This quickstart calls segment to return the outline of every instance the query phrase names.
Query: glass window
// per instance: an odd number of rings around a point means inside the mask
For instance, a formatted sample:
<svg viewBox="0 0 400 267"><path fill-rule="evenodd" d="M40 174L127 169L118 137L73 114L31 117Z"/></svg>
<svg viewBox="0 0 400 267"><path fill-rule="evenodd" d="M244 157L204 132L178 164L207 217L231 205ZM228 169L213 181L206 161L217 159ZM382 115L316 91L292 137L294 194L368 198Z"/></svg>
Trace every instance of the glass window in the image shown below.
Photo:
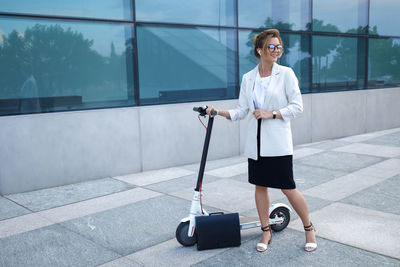
<svg viewBox="0 0 400 267"><path fill-rule="evenodd" d="M238 0L238 22L240 27L263 28L271 28L297 30L306 30L310 22L310 0L299 0L295 1L285 0Z"/></svg>
<svg viewBox="0 0 400 267"><path fill-rule="evenodd" d="M310 92L309 69L309 63L311 57L309 53L309 38L307 35L293 34L281 34L281 35L284 46L284 52L282 56L278 61L279 64L291 67L294 71L299 81L299 85L303 93ZM239 61L240 79L246 73L255 67L259 61L253 54L253 45L252 40L253 36L260 32L252 31L239 31Z"/></svg>
<svg viewBox="0 0 400 267"><path fill-rule="evenodd" d="M400 1L396 0L370 0L370 20L369 24L370 34L376 34L390 36L400 36L400 15L399 17L400 11Z"/></svg>
<svg viewBox="0 0 400 267"><path fill-rule="evenodd" d="M360 89L364 87L365 67L365 38L345 37L313 36L313 55L312 59L313 85L313 92L330 91L336 91L354 89Z"/></svg>
<svg viewBox="0 0 400 267"><path fill-rule="evenodd" d="M368 20L368 0L337 0L333 1L329 0L313 0L313 31L333 32L354 33L365 33Z"/></svg>
<svg viewBox="0 0 400 267"><path fill-rule="evenodd" d="M133 105L132 33L133 29L131 25L105 23L75 22L66 22L36 19L8 18L2 17L0 21L0 78L0 115L81 109Z"/></svg>
<svg viewBox="0 0 400 267"><path fill-rule="evenodd" d="M193 28L157 27L142 26L137 27L140 99L142 104L170 103L214 99L224 99L235 98L237 85L235 68L236 56L236 35L234 30Z"/></svg>
<svg viewBox="0 0 400 267"><path fill-rule="evenodd" d="M132 20L132 9L131 0L73 0L65 1L43 0L38 1L26 0L11 1L9 0L0 0L0 12L4 12L26 14L61 16L107 19L128 20Z"/></svg>
<svg viewBox="0 0 400 267"><path fill-rule="evenodd" d="M235 0L192 0L188 1L176 0L135 0L136 18L137 21L165 22L172 23L199 24L205 25L234 26L236 25L235 21Z"/></svg>
<svg viewBox="0 0 400 267"><path fill-rule="evenodd" d="M369 54L368 87L381 87L396 86L400 86L400 39L375 39L371 38L369 41Z"/></svg>

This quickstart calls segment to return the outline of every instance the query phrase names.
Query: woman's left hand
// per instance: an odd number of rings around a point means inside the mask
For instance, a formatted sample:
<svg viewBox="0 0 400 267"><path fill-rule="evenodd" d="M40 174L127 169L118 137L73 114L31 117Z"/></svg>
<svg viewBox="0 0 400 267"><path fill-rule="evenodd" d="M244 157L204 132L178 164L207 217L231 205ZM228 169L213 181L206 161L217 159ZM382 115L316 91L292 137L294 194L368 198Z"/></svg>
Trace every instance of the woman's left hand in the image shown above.
<svg viewBox="0 0 400 267"><path fill-rule="evenodd" d="M272 112L269 112L261 109L257 109L253 112L253 116L254 115L256 119L268 119L272 118Z"/></svg>

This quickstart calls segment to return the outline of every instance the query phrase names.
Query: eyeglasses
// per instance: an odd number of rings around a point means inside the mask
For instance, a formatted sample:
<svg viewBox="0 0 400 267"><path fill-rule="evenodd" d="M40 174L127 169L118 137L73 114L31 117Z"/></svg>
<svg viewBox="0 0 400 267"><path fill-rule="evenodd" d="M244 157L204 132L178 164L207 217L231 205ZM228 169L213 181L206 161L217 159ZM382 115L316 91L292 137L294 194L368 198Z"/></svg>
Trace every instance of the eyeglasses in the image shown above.
<svg viewBox="0 0 400 267"><path fill-rule="evenodd" d="M271 44L267 45L267 46L270 52L272 52L276 50L279 52L282 51L283 47L281 44L276 45Z"/></svg>

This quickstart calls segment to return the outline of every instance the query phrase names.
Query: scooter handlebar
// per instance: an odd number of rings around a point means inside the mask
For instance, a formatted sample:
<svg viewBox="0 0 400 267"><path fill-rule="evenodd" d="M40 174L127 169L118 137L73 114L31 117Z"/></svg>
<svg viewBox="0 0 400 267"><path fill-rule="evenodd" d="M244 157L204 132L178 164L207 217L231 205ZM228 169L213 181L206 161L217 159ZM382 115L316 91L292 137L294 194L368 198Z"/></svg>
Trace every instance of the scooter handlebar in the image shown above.
<svg viewBox="0 0 400 267"><path fill-rule="evenodd" d="M200 113L201 116L206 116L206 111L208 107L209 106L203 106L201 107L193 107L193 110ZM212 110L211 113L213 115L217 115L217 112L214 110Z"/></svg>

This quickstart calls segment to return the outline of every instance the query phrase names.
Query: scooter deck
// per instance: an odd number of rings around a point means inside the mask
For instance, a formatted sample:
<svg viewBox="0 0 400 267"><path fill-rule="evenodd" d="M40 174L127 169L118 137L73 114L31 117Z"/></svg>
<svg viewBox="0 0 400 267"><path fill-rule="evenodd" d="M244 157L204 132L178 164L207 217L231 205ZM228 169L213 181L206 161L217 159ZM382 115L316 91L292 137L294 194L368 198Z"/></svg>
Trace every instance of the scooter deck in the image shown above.
<svg viewBox="0 0 400 267"><path fill-rule="evenodd" d="M261 226L261 224L258 218L259 217L240 217L240 228L241 230L248 229Z"/></svg>
<svg viewBox="0 0 400 267"><path fill-rule="evenodd" d="M257 217L241 217L239 218L240 220L241 225L243 223L247 223L252 222L259 221L259 218Z"/></svg>

